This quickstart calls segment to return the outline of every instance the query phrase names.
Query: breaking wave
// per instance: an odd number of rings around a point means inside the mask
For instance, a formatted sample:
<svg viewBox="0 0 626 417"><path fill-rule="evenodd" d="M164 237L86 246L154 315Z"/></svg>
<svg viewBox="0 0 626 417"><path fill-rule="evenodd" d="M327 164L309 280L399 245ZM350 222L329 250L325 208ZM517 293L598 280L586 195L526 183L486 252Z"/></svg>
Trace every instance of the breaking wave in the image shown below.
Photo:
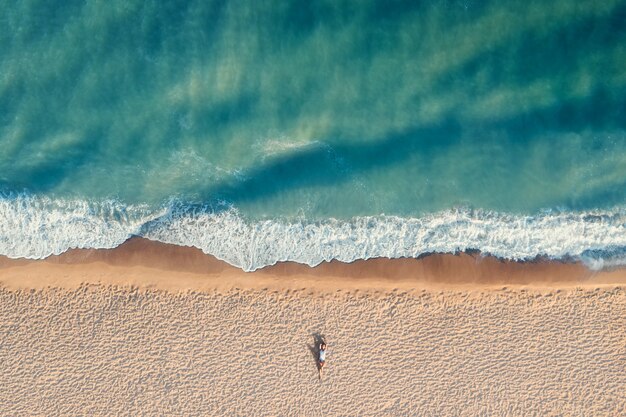
<svg viewBox="0 0 626 417"><path fill-rule="evenodd" d="M37 259L64 252L72 248L114 248L139 231L142 225L159 215L143 206L124 205L116 201L93 202L18 195L0 197L0 254L13 258L24 258Z"/></svg>
<svg viewBox="0 0 626 417"><path fill-rule="evenodd" d="M94 202L45 198L20 195L0 197L0 254L15 258L42 258L74 248L114 248L133 235L172 244L195 247L246 271L251 271L282 261L293 261L313 266L334 259L346 262L377 257L397 258L414 257L427 253L452 253L468 250L476 250L505 259L526 260L542 256L554 259L579 259L594 269L626 265L626 208L577 212L546 212L534 215L514 215L482 210L452 209L416 218L385 216L356 217L349 220L328 219L324 220L284 219L250 220L231 207L210 207L173 202L157 209L146 206L125 205L115 201Z"/></svg>

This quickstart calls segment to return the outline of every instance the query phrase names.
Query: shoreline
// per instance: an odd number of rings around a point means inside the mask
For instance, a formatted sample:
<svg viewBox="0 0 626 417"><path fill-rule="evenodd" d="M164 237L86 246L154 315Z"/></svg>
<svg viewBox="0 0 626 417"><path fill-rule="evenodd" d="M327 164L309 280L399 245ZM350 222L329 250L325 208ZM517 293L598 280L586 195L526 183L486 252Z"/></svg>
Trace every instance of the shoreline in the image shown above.
<svg viewBox="0 0 626 417"><path fill-rule="evenodd" d="M75 288L83 284L125 285L174 291L187 290L226 290L234 288L265 289L305 289L317 292L331 292L337 290L366 290L387 291L395 289L411 290L424 289L500 289L504 286L555 289L626 285L626 268L604 271L590 271L583 263L540 259L529 261L509 261L477 253L441 254L429 254L416 258L403 258L397 259L377 258L346 263L335 260L311 267L293 262L282 262L251 272L245 272L193 247L184 247L133 237L118 247L111 249L72 249L60 255L54 255L42 260L12 259L0 256L0 285L9 288L41 288L50 287Z"/></svg>

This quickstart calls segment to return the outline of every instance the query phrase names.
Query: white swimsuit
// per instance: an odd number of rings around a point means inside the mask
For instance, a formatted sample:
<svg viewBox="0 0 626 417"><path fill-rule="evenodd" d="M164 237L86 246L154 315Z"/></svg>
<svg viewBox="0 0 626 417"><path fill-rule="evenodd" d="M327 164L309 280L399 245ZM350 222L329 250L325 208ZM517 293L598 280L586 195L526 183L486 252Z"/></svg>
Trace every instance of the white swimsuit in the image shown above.
<svg viewBox="0 0 626 417"><path fill-rule="evenodd" d="M326 351L324 350L320 350L319 354L319 358L320 362L324 362L325 361L325 357Z"/></svg>

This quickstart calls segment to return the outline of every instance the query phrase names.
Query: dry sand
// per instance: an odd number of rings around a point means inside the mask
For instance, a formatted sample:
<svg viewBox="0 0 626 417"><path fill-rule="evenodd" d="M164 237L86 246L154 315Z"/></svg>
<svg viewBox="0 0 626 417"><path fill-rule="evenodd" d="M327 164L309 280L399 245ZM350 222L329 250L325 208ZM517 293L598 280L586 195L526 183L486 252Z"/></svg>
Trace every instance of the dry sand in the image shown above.
<svg viewBox="0 0 626 417"><path fill-rule="evenodd" d="M0 410L3 415L388 415L626 415L626 307L625 270L593 275L580 264L547 262L513 263L476 255L435 255L416 260L370 260L348 265L334 262L313 269L286 263L249 275L194 250L133 239L118 249L107 251L76 250L44 261L0 260ZM315 335L324 335L329 343L328 363L323 380L319 382L312 347Z"/></svg>

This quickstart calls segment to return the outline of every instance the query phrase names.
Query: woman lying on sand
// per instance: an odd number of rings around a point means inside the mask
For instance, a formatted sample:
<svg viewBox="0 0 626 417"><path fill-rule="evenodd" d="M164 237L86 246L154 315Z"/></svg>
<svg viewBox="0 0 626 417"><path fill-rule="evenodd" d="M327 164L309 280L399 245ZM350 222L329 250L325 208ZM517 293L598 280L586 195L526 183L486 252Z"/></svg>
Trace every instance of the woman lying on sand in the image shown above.
<svg viewBox="0 0 626 417"><path fill-rule="evenodd" d="M319 357L318 361L319 373L320 380L322 376L322 371L325 364L326 345L325 341L322 341L319 346Z"/></svg>

